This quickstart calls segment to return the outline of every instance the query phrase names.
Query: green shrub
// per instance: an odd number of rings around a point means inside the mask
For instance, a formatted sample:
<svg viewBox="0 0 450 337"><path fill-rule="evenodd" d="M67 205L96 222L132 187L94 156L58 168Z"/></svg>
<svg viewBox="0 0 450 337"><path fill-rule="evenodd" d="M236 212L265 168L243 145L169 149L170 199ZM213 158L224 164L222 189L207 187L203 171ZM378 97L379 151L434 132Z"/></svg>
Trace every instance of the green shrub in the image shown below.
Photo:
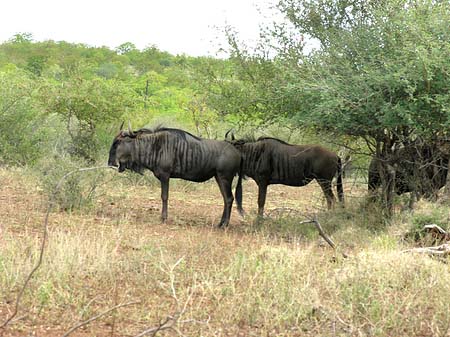
<svg viewBox="0 0 450 337"><path fill-rule="evenodd" d="M406 240L420 241L423 245L434 244L436 240L423 230L424 226L428 225L435 224L439 226L444 230L448 231L449 227L449 220L448 209L436 207L432 209L430 213L424 213L416 214L412 217L410 227L405 236Z"/></svg>
<svg viewBox="0 0 450 337"><path fill-rule="evenodd" d="M105 176L105 171L98 170L81 172L73 172L80 168L89 166L87 163L80 159L75 160L67 155L53 155L52 157L41 161L38 167L40 175L41 186L45 194L50 198L54 197L54 205L62 210L69 211L88 207L92 206L94 200L97 194L97 190L99 186L103 181ZM57 186L61 180L58 190L56 190ZM63 179L66 174L67 176Z"/></svg>
<svg viewBox="0 0 450 337"><path fill-rule="evenodd" d="M37 160L41 154L41 150L40 146L45 137L42 126L42 114L36 107L34 94L37 84L31 81L25 72L12 65L0 68L0 164L13 165L23 165L31 163Z"/></svg>

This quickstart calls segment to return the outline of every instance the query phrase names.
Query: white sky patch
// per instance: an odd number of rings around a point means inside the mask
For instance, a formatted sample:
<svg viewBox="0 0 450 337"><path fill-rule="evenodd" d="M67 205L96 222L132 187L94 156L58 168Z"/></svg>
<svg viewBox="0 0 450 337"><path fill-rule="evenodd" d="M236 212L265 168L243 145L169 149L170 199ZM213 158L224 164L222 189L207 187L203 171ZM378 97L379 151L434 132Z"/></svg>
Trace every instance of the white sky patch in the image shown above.
<svg viewBox="0 0 450 337"><path fill-rule="evenodd" d="M239 34L241 40L252 42L258 39L260 25L269 21L259 11L266 12L273 0L120 0L101 1L95 0L79 0L75 1L53 0L4 0L0 7L0 42L8 41L16 33L31 33L35 41L49 40L88 44L92 46L105 46L114 48L125 42L134 43L139 50L154 44L158 49L175 54L186 54L194 56L207 55L214 56L219 48L225 42L223 30L224 25L232 25Z"/></svg>

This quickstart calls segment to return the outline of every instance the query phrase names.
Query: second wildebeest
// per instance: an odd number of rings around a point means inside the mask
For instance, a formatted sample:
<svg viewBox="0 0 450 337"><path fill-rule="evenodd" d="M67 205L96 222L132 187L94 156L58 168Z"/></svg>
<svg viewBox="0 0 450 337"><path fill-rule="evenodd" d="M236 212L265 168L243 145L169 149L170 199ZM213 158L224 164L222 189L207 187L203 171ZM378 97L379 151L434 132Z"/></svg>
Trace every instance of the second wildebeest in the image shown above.
<svg viewBox="0 0 450 337"><path fill-rule="evenodd" d="M391 166L395 167L395 179L394 192L398 195L410 192L412 193L409 206L412 208L415 199L422 196L429 199L434 199L441 188L445 186L448 172L449 157L445 144L433 143L427 144L417 143L401 148L395 156L388 161ZM371 196L382 184L381 176L379 172L379 159L373 158L369 164L368 177L368 189Z"/></svg>
<svg viewBox="0 0 450 337"><path fill-rule="evenodd" d="M224 207L222 217L219 223L219 227L228 225L233 201L234 200L231 187L234 176L240 172L241 157L239 152L230 144L224 141L204 139L193 135L185 131L178 129L159 127L153 130L144 128L133 132L129 126L129 131L121 130L114 140L110 149L108 165L118 167L119 173L128 169L140 173L145 169L151 170L161 183L162 213L161 217L163 222L167 221L168 211L168 203L169 181L172 177L197 182L203 182L214 177L218 183L224 202Z"/></svg>
<svg viewBox="0 0 450 337"><path fill-rule="evenodd" d="M258 216L263 216L264 208L268 185L273 184L280 184L292 186L303 186L309 184L312 180L316 180L322 189L325 195L328 208L331 208L335 201L335 199L332 189L332 180L337 175L337 193L340 202L344 203L344 197L342 179L342 165L339 156L323 147L318 145L292 145L276 138L262 137L255 141L237 140L232 136L231 142L241 153L243 160L242 172L244 176L248 176L255 180L258 187ZM242 213L242 188L239 181L236 190L236 199L238 206L238 210Z"/></svg>

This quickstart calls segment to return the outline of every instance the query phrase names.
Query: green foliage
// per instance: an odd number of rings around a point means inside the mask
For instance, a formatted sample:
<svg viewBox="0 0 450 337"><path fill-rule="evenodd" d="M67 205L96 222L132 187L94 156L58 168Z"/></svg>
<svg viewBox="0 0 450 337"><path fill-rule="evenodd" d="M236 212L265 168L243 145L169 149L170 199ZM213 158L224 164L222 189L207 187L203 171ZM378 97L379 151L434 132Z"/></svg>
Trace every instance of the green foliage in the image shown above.
<svg viewBox="0 0 450 337"><path fill-rule="evenodd" d="M48 113L56 113L61 116L66 125L68 133L72 141L72 145L68 152L93 162L97 156L99 144L96 134L98 128L119 119L128 109L132 109L137 100L133 92L121 81L90 76L89 68L80 66L68 72L63 72L60 80L49 79L41 89L41 97L43 105Z"/></svg>
<svg viewBox="0 0 450 337"><path fill-rule="evenodd" d="M445 56L450 52L449 33L443 26L443 19L450 11L448 4L424 1L413 4L407 1L385 1L381 6L370 2L360 7L344 6L344 1L310 1L308 7L290 19L305 32L315 31L314 37L322 42L321 52L313 53L304 59L305 63L301 70L302 77L297 86L297 93L306 102L296 114L298 119L341 134L366 137L371 137L378 141L387 142L385 130L392 130L396 137L411 134L429 136L441 131L443 127L448 126L449 116L448 111L441 102L448 102L450 96L444 81L448 81L449 59ZM346 13L351 9L348 19L343 13L341 20L335 20L331 17L343 9ZM310 20L314 13L320 13L322 19L318 21Z"/></svg>
<svg viewBox="0 0 450 337"><path fill-rule="evenodd" d="M426 225L435 224L441 227L445 230L449 227L449 223L448 215L445 210L443 210L435 209L432 213L428 214L418 214L413 217L412 221L412 225L414 228L421 229Z"/></svg>
<svg viewBox="0 0 450 337"><path fill-rule="evenodd" d="M369 152L381 159L381 176L383 184L383 201L387 216L392 213L393 197L389 175L392 170L389 166L396 158L396 152L400 147L409 145L419 138L431 143L437 139L447 139L450 126L450 93L448 85L450 78L450 34L448 27L448 18L450 14L450 3L446 1L423 0L419 1L401 0L367 1L355 0L280 0L276 7L286 20L262 32L264 40L253 52L241 44L233 31L227 31L232 54L227 67L207 71L209 97L212 105L222 112L237 115L241 122L277 123L282 119L289 120L299 127L331 134L335 137L365 143L364 152Z"/></svg>
<svg viewBox="0 0 450 337"><path fill-rule="evenodd" d="M15 34L10 40L10 42L18 44L23 43L28 43L32 42L33 38L31 33L17 33L19 34Z"/></svg>
<svg viewBox="0 0 450 337"><path fill-rule="evenodd" d="M119 54L123 55L124 54L128 54L132 52L136 52L137 50L136 46L133 43L129 42L125 42L116 48L116 52Z"/></svg>
<svg viewBox="0 0 450 337"><path fill-rule="evenodd" d="M40 181L42 189L49 199L54 196L54 205L61 210L67 211L71 211L92 206L95 199L98 186L102 183L105 173L101 171L95 172L83 172L83 174L74 173L69 175L63 179L65 175L80 168L89 166L88 164L79 159L75 161L71 158L64 155L52 154L43 159L36 167L40 174ZM61 180L61 184L57 190L57 185Z"/></svg>
<svg viewBox="0 0 450 337"><path fill-rule="evenodd" d="M448 108L450 97L448 89L450 62L450 35L447 24L450 8L448 1L382 1L312 0L300 2L293 0L281 0L277 7L286 20L283 24L266 29L263 43L253 52L244 48L233 31L227 31L232 54L228 63L205 70L207 74L211 103L224 113L239 114L241 119L258 119L267 123L287 117L298 125L352 137L362 137L384 143L400 140L406 142L417 136L430 137L444 132L450 125L450 114ZM316 48L309 52L309 44L315 44Z"/></svg>
<svg viewBox="0 0 450 337"><path fill-rule="evenodd" d="M45 140L45 131L43 128L44 120L42 114L35 108L35 93L39 86L39 83L32 81L25 72L12 65L8 65L0 68L0 164L17 164L21 165L34 162L42 153L41 145Z"/></svg>
<svg viewBox="0 0 450 337"><path fill-rule="evenodd" d="M285 114L279 110L274 111L271 90L276 90L273 86L274 80L277 76L274 63L239 54L223 62L212 59L206 59L202 60L201 73L197 74L196 81L199 87L199 91L206 93L206 101L208 105L218 111L220 115L225 117L238 126L249 125L260 126L274 120L279 121Z"/></svg>
<svg viewBox="0 0 450 337"><path fill-rule="evenodd" d="M53 291L54 291L52 283L47 281L40 285L37 292L37 296L39 304L39 305L43 307L49 304L50 302Z"/></svg>
<svg viewBox="0 0 450 337"><path fill-rule="evenodd" d="M216 115L205 102L195 80L198 70L203 65L199 59L186 56L174 56L153 46L140 51L133 44L128 42L121 45L114 51L104 47L96 48L84 45L50 41L34 42L30 34L24 33L15 36L7 42L0 45L0 67L2 84L0 101L2 105L0 162L12 164L31 164L44 155L45 151L55 143L55 120L58 120L57 131L69 140L64 142L64 150L68 155L79 157L91 163L104 158L117 127L123 120L131 120L134 127L153 126L158 122L190 129L196 128L199 133L210 134L207 123L217 122ZM6 131L11 128L25 132L9 135ZM65 131L60 128L62 121ZM198 107L200 112L193 111Z"/></svg>
<svg viewBox="0 0 450 337"><path fill-rule="evenodd" d="M187 103L185 107L186 115L186 119L191 119L195 126L196 131L198 135L204 137L211 138L213 129L217 130L218 126L218 117L216 112L208 107L204 97L194 96L191 101Z"/></svg>
<svg viewBox="0 0 450 337"><path fill-rule="evenodd" d="M406 239L418 242L422 245L427 246L436 244L436 238L432 235L423 230L424 226L433 224L437 225L443 229L448 231L450 227L448 211L448 207L430 207L429 211L425 213L414 214L411 221L409 228L406 234Z"/></svg>

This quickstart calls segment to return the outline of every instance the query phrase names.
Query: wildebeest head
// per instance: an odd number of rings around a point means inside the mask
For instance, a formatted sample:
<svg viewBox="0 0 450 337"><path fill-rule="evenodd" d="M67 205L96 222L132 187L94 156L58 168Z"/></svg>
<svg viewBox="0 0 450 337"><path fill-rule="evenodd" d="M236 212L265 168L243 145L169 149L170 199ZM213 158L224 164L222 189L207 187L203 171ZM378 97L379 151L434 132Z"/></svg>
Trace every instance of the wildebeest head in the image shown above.
<svg viewBox="0 0 450 337"><path fill-rule="evenodd" d="M225 140L235 146L238 150L242 150L242 148L246 143L253 142L255 141L254 137L249 137L245 139L236 139L233 131L231 129L227 131L225 135Z"/></svg>
<svg viewBox="0 0 450 337"><path fill-rule="evenodd" d="M142 174L143 169L133 158L133 153L134 145L136 138L136 134L131 130L131 126L129 126L129 130L127 131L122 130L123 122L119 134L115 137L111 146L109 153L108 166L117 167L119 172L124 172L127 168L138 173Z"/></svg>

